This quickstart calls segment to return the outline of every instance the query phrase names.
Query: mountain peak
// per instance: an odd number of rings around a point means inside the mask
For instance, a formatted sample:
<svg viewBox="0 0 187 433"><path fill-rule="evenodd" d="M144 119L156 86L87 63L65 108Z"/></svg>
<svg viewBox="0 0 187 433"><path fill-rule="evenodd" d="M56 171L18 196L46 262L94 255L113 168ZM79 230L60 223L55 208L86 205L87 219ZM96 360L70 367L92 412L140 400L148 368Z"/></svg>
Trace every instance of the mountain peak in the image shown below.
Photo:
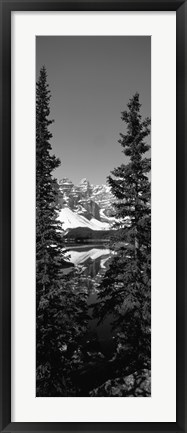
<svg viewBox="0 0 187 433"><path fill-rule="evenodd" d="M69 185L73 186L73 184L71 180L67 177L65 177L59 180L59 185Z"/></svg>
<svg viewBox="0 0 187 433"><path fill-rule="evenodd" d="M111 222L111 218L112 204L114 198L111 192L110 186L106 185L92 185L86 177L82 178L78 185L74 185L69 178L65 177L59 182L61 196L60 201L61 206L66 208L68 207L74 212L85 217L89 220L93 217L99 221L106 222Z"/></svg>
<svg viewBox="0 0 187 433"><path fill-rule="evenodd" d="M85 184L89 184L90 186L90 182L86 179L88 178L82 178L80 182L80 185Z"/></svg>

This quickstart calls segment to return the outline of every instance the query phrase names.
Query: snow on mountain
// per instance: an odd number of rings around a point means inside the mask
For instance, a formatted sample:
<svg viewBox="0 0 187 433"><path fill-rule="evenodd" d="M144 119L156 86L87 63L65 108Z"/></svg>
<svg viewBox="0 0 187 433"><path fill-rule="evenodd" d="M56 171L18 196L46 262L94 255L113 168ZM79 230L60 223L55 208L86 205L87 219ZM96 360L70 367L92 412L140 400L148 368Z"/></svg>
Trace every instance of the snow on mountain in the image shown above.
<svg viewBox="0 0 187 433"><path fill-rule="evenodd" d="M108 185L93 185L85 178L82 179L78 185L74 185L67 177L59 181L59 204L61 208L60 219L63 223L63 227L65 230L79 227L88 227L94 230L104 230L110 229L114 221L111 215L112 213L112 205L114 198Z"/></svg>
<svg viewBox="0 0 187 433"><path fill-rule="evenodd" d="M108 222L110 225L114 223L115 221L116 223L116 218L107 216L105 213L105 210L104 209L100 209L100 217L101 221Z"/></svg>
<svg viewBox="0 0 187 433"><path fill-rule="evenodd" d="M100 263L100 267L103 269L107 268L106 267L106 265L105 265L108 260L110 256L106 258L103 258Z"/></svg>
<svg viewBox="0 0 187 433"><path fill-rule="evenodd" d="M60 212L59 215L59 219L63 224L63 228L64 230L77 228L80 227L85 227L89 228L93 230L106 230L110 229L110 225L107 223L99 221L93 218L89 220L83 216L78 214L74 212L68 207L64 207Z"/></svg>
<svg viewBox="0 0 187 433"><path fill-rule="evenodd" d="M94 218L91 218L90 223L94 225L95 227L94 231L95 230L109 230L110 228L110 224L106 222L102 222Z"/></svg>
<svg viewBox="0 0 187 433"><path fill-rule="evenodd" d="M88 193L90 195L92 188L92 186L91 186L89 181L85 178L84 178L80 181L79 188L82 192Z"/></svg>
<svg viewBox="0 0 187 433"><path fill-rule="evenodd" d="M112 204L114 200L114 196L112 195L110 186L106 185L94 185L96 186L92 186L92 190L91 199L96 202L98 206L105 211L105 216L107 213L108 217L112 209Z"/></svg>

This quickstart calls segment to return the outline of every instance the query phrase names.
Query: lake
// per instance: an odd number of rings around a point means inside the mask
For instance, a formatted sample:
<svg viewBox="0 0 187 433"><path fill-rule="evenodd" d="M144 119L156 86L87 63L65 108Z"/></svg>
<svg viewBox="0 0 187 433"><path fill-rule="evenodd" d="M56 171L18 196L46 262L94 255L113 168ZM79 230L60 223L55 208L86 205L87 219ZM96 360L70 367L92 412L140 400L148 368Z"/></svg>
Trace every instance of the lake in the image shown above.
<svg viewBox="0 0 187 433"><path fill-rule="evenodd" d="M97 302L97 296L99 289L99 285L102 280L109 265L113 253L106 244L102 243L97 244L77 245L67 245L66 252L70 262L75 266L78 271L81 279L81 285L84 284L84 290L88 295L87 304L90 306L89 311L90 319L88 323L87 341L86 342L88 346L93 350L99 351L109 358L113 352L114 344L114 336L111 329L111 317L107 317L101 325L97 325L98 320L92 318L92 310L91 305ZM73 271L68 262L68 267L64 269L64 274L69 274Z"/></svg>

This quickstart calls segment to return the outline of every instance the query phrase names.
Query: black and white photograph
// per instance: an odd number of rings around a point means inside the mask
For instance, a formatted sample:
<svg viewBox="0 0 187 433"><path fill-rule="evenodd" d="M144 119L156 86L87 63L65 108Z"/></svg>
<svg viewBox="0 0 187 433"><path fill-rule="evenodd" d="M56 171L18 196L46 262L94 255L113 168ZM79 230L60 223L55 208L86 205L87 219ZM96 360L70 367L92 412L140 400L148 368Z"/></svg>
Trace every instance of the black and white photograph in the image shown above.
<svg viewBox="0 0 187 433"><path fill-rule="evenodd" d="M36 43L36 397L151 397L151 36L36 36Z"/></svg>

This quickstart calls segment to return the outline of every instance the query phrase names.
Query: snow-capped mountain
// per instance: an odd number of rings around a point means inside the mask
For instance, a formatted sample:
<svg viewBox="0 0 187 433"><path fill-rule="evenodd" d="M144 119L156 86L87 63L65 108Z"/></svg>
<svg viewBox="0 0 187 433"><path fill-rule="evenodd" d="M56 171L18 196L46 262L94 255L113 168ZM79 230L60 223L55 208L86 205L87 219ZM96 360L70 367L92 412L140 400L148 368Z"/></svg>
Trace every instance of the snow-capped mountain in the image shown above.
<svg viewBox="0 0 187 433"><path fill-rule="evenodd" d="M82 227L89 228L92 230L97 230L95 231L102 230L107 230L111 229L109 223L102 222L94 218L92 218L89 220L83 216L80 215L75 212L73 212L70 208L66 206L66 207L62 208L59 215L59 219L63 224L63 228L64 230L77 228L78 227Z"/></svg>
<svg viewBox="0 0 187 433"><path fill-rule="evenodd" d="M59 181L59 202L61 207L60 216L59 215L60 220L63 224L63 229L66 230L81 227L86 227L95 230L109 230L114 222L114 218L111 216L112 210L112 203L114 199L109 186L105 185L93 185L85 178L82 179L78 185L74 185L68 178L64 178Z"/></svg>

